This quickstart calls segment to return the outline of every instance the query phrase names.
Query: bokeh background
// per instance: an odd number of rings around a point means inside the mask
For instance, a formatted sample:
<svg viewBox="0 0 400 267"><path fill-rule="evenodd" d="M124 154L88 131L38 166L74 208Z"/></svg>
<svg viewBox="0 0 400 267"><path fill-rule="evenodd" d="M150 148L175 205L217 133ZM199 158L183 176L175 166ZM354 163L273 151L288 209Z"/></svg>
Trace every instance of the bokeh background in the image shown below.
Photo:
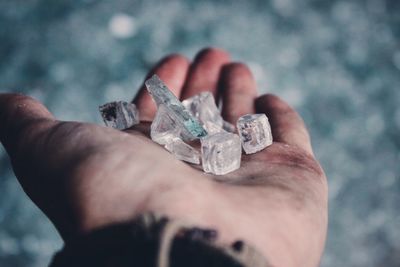
<svg viewBox="0 0 400 267"><path fill-rule="evenodd" d="M355 266L400 266L400 29L400 1L377 0L359 1L280 0L266 1L195 1L115 0L111 1L77 0L73 1L59 0L0 0L0 92L13 91L24 92L44 102L61 119L102 123L96 107L104 102L119 99L130 99L135 93L149 67L165 54L177 51L191 57L203 46L218 46L230 51L234 59L247 62L253 71L261 92L272 92L284 98L301 113L310 129L317 156L326 170L330 187L330 216L327 246L322 263L322 267ZM52 225L30 201L16 181L2 146L0 152L0 266L27 267L46 266L54 252L63 246L60 238Z"/></svg>

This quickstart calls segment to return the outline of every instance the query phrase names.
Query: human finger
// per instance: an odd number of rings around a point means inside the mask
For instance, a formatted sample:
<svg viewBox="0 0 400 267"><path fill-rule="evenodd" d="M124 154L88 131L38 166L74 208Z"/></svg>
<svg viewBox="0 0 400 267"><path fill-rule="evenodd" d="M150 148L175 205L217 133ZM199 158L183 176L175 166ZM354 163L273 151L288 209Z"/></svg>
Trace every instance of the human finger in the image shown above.
<svg viewBox="0 0 400 267"><path fill-rule="evenodd" d="M222 114L225 119L234 125L238 118L243 115L254 113L254 100L257 95L256 83L252 74L248 67L242 63L231 63L224 66L221 72L219 84L219 89L221 93L223 106L222 107Z"/></svg>
<svg viewBox="0 0 400 267"><path fill-rule="evenodd" d="M274 141L280 142L297 146L312 154L313 154L309 134L302 119L297 112L277 96L270 94L266 94L256 99L255 104L257 112L266 114L270 122Z"/></svg>
<svg viewBox="0 0 400 267"><path fill-rule="evenodd" d="M19 94L0 94L0 140L10 155L12 155L16 153L18 149L22 147L36 136L45 131L54 125L55 119L51 113L38 101L30 97Z"/></svg>
<svg viewBox="0 0 400 267"><path fill-rule="evenodd" d="M223 50L214 48L206 48L199 52L196 56L189 70L186 81L181 94L181 100L185 99L197 94L203 91L211 91L216 98L218 80L222 66L229 62L230 57L228 53Z"/></svg>

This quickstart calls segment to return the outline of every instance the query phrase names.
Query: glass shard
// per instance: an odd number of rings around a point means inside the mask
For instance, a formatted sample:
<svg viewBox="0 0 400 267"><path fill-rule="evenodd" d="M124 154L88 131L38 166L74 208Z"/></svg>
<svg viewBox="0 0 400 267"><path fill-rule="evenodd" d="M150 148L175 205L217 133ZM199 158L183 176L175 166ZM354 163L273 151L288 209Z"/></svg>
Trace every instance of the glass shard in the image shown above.
<svg viewBox="0 0 400 267"><path fill-rule="evenodd" d="M215 103L215 100L211 92L202 92L190 98L184 100L182 103L191 113L194 116L201 122L204 127L210 134L222 131L223 124L223 120L219 110Z"/></svg>
<svg viewBox="0 0 400 267"><path fill-rule="evenodd" d="M171 141L165 145L165 148L174 155L177 159L191 163L196 164L200 164L200 154L196 149L191 146L187 144L179 138L176 138Z"/></svg>
<svg viewBox="0 0 400 267"><path fill-rule="evenodd" d="M272 144L272 137L270 125L267 116L264 114L248 114L239 118L237 122L237 127L241 140L242 145L244 150L247 154L251 154L259 151Z"/></svg>
<svg viewBox="0 0 400 267"><path fill-rule="evenodd" d="M191 113L191 114L197 118L209 134L211 134L223 131L234 133L236 129L234 125L226 121L224 121L216 104L213 96L211 92L206 91L184 100L182 103Z"/></svg>
<svg viewBox="0 0 400 267"><path fill-rule="evenodd" d="M238 135L226 132L220 132L206 137L201 139L201 144L202 162L203 170L208 173L212 173L217 175L221 175L226 174L235 170L240 167L241 157L241 146L240 139Z"/></svg>
<svg viewBox="0 0 400 267"><path fill-rule="evenodd" d="M196 118L191 115L190 113L160 79L157 75L153 75L152 77L145 82L147 89L154 100L159 107L162 103L165 107L169 115L177 124L181 128L185 130L181 132L182 138L190 140L203 137L207 135L207 132Z"/></svg>
<svg viewBox="0 0 400 267"><path fill-rule="evenodd" d="M180 136L180 129L174 119L170 116L166 107L162 104L160 104L157 111L156 115L151 125L151 132L150 130L151 139L159 144L164 145L168 143L172 142L172 140Z"/></svg>
<svg viewBox="0 0 400 267"><path fill-rule="evenodd" d="M100 112L104 122L108 127L112 127L117 129L122 130L126 129L134 125L139 123L139 112L134 104L122 101L116 101L114 102L107 103L99 107Z"/></svg>

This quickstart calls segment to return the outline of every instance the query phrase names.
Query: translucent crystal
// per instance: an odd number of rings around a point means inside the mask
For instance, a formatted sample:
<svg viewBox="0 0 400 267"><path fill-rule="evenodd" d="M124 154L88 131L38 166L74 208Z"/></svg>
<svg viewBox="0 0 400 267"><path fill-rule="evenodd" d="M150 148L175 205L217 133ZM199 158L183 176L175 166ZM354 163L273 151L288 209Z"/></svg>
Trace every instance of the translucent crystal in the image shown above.
<svg viewBox="0 0 400 267"><path fill-rule="evenodd" d="M162 145L172 142L173 139L180 137L180 129L174 119L170 116L166 107L162 104L160 104L157 111L156 115L151 125L151 129L150 134L153 141L158 143Z"/></svg>
<svg viewBox="0 0 400 267"><path fill-rule="evenodd" d="M222 127L225 131L233 133L235 133L236 129L234 125L226 121L223 121L223 123Z"/></svg>
<svg viewBox="0 0 400 267"><path fill-rule="evenodd" d="M199 120L207 131L209 134L215 133L221 131L223 123L223 120L220 114L218 107L216 106L214 98L211 92L203 92L190 98L184 100L182 103L191 113L194 116Z"/></svg>
<svg viewBox="0 0 400 267"><path fill-rule="evenodd" d="M191 146L187 144L179 138L176 138L171 141L165 145L165 148L174 155L177 159L185 161L191 163L196 164L200 164L200 153L195 149Z"/></svg>
<svg viewBox="0 0 400 267"><path fill-rule="evenodd" d="M243 148L246 154L251 154L259 151L272 144L272 137L270 125L267 116L264 114L248 114L239 118L237 122L237 127L241 140Z"/></svg>
<svg viewBox="0 0 400 267"><path fill-rule="evenodd" d="M182 128L181 135L184 139L194 139L206 136L207 132L196 118L191 115L191 114L182 104L160 79L157 75L153 75L152 77L145 82L147 89L158 106L162 104L165 106L169 116L173 119L180 128Z"/></svg>
<svg viewBox="0 0 400 267"><path fill-rule="evenodd" d="M100 112L106 126L115 128L121 130L126 129L134 125L139 123L139 112L134 104L122 101L116 101L114 102L107 103L99 107Z"/></svg>
<svg viewBox="0 0 400 267"><path fill-rule="evenodd" d="M212 93L207 91L208 92L203 92L185 100L181 103L191 112L191 114L197 118L209 134L220 132L224 130L230 132L235 132L235 126L223 120Z"/></svg>
<svg viewBox="0 0 400 267"><path fill-rule="evenodd" d="M221 175L226 174L235 170L240 167L241 157L241 146L240 139L238 135L226 132L220 132L206 137L201 139L201 144L202 162L203 170L208 173L212 173L217 175Z"/></svg>

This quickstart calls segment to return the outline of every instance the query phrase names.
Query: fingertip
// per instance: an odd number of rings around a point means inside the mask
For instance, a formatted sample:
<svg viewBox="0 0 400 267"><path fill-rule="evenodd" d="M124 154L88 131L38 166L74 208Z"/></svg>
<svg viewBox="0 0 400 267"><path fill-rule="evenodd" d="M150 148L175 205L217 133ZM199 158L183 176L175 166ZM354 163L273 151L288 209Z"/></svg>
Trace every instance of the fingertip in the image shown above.
<svg viewBox="0 0 400 267"><path fill-rule="evenodd" d="M230 59L230 54L226 51L220 48L212 47L208 47L199 51L197 55L195 57L195 61L203 60L218 61L216 62L224 61L228 62Z"/></svg>
<svg viewBox="0 0 400 267"><path fill-rule="evenodd" d="M187 73L189 68L190 62L187 58L179 54L172 54L167 56L161 60L156 65L147 75L145 80L149 78L154 74L157 74L174 94L179 98ZM144 84L143 84L140 89L133 101L137 106L139 110L141 120L152 120L156 112L156 106L148 92Z"/></svg>
<svg viewBox="0 0 400 267"><path fill-rule="evenodd" d="M25 119L30 118L38 118L36 117L54 119L53 115L37 100L29 96L23 94L17 93L0 93L0 117L2 120L2 122L6 122L3 120L12 119L9 117L16 117L20 119L22 114Z"/></svg>
<svg viewBox="0 0 400 267"><path fill-rule="evenodd" d="M146 79L151 77L153 74L157 74L174 94L179 98L182 87L185 80L190 63L189 59L182 55L178 54L172 54L161 60L161 61L148 75Z"/></svg>
<svg viewBox="0 0 400 267"><path fill-rule="evenodd" d="M169 63L176 62L178 64L187 65L187 67L190 63L189 59L181 54L177 53L173 53L168 55L161 60L159 64L162 64L166 62L167 61L171 62Z"/></svg>
<svg viewBox="0 0 400 267"><path fill-rule="evenodd" d="M294 110L284 101L278 96L273 94L265 94L261 96L257 98L256 97L255 103L256 109L262 111L260 112L265 112L268 110L292 111L294 112Z"/></svg>
<svg viewBox="0 0 400 267"><path fill-rule="evenodd" d="M255 101L256 112L266 114L270 122L274 141L280 142L296 146L301 148L313 155L310 138L308 131L303 120L297 112L278 96L271 94L266 94L257 98Z"/></svg>
<svg viewBox="0 0 400 267"><path fill-rule="evenodd" d="M187 71L189 67L190 63L189 59L184 56L180 54L172 54L165 57L158 62L155 66L148 74L146 77L146 79L150 78L152 75L157 74L172 91L179 96L178 92L179 93L184 81Z"/></svg>
<svg viewBox="0 0 400 267"><path fill-rule="evenodd" d="M27 125L34 121L43 120L54 120L54 116L37 100L29 96L15 93L8 93L4 94L0 94L0 141L8 148L10 148L10 144L17 142L21 137L21 133L25 131Z"/></svg>
<svg viewBox="0 0 400 267"><path fill-rule="evenodd" d="M218 86L219 93L222 97L223 102L222 109L222 114L225 119L231 123L235 123L239 117L245 114L254 113L254 100L257 95L257 87L253 76L250 70L246 64L239 62L233 62L225 65L222 68Z"/></svg>
<svg viewBox="0 0 400 267"><path fill-rule="evenodd" d="M230 56L229 53L222 49L211 47L202 50L196 55L194 60L189 70L185 85L184 85L181 96L181 99L185 99L204 91L211 91L216 97L217 86L221 69L223 65L227 64L230 60Z"/></svg>
<svg viewBox="0 0 400 267"><path fill-rule="evenodd" d="M250 96L253 100L257 95L257 86L253 75L251 71L247 65L241 62L232 62L227 64L222 67L218 86L219 94L221 94L226 98L232 95L243 95Z"/></svg>
<svg viewBox="0 0 400 267"><path fill-rule="evenodd" d="M246 63L240 62L230 62L222 67L221 74L222 78L223 77L228 75L229 77L230 75L235 76L243 76L248 77L254 79L250 69L249 68Z"/></svg>
<svg viewBox="0 0 400 267"><path fill-rule="evenodd" d="M153 74L157 73L158 76L164 76L164 79L166 79L170 76L174 76L174 72L178 71L180 72L184 72L186 76L187 69L188 69L190 64L190 60L186 57L180 54L171 54L162 59L149 73L147 77L148 78L150 78ZM170 81L171 84L169 84L173 89L177 89L175 84L173 84L173 81ZM181 86L181 82L179 82L179 86Z"/></svg>

